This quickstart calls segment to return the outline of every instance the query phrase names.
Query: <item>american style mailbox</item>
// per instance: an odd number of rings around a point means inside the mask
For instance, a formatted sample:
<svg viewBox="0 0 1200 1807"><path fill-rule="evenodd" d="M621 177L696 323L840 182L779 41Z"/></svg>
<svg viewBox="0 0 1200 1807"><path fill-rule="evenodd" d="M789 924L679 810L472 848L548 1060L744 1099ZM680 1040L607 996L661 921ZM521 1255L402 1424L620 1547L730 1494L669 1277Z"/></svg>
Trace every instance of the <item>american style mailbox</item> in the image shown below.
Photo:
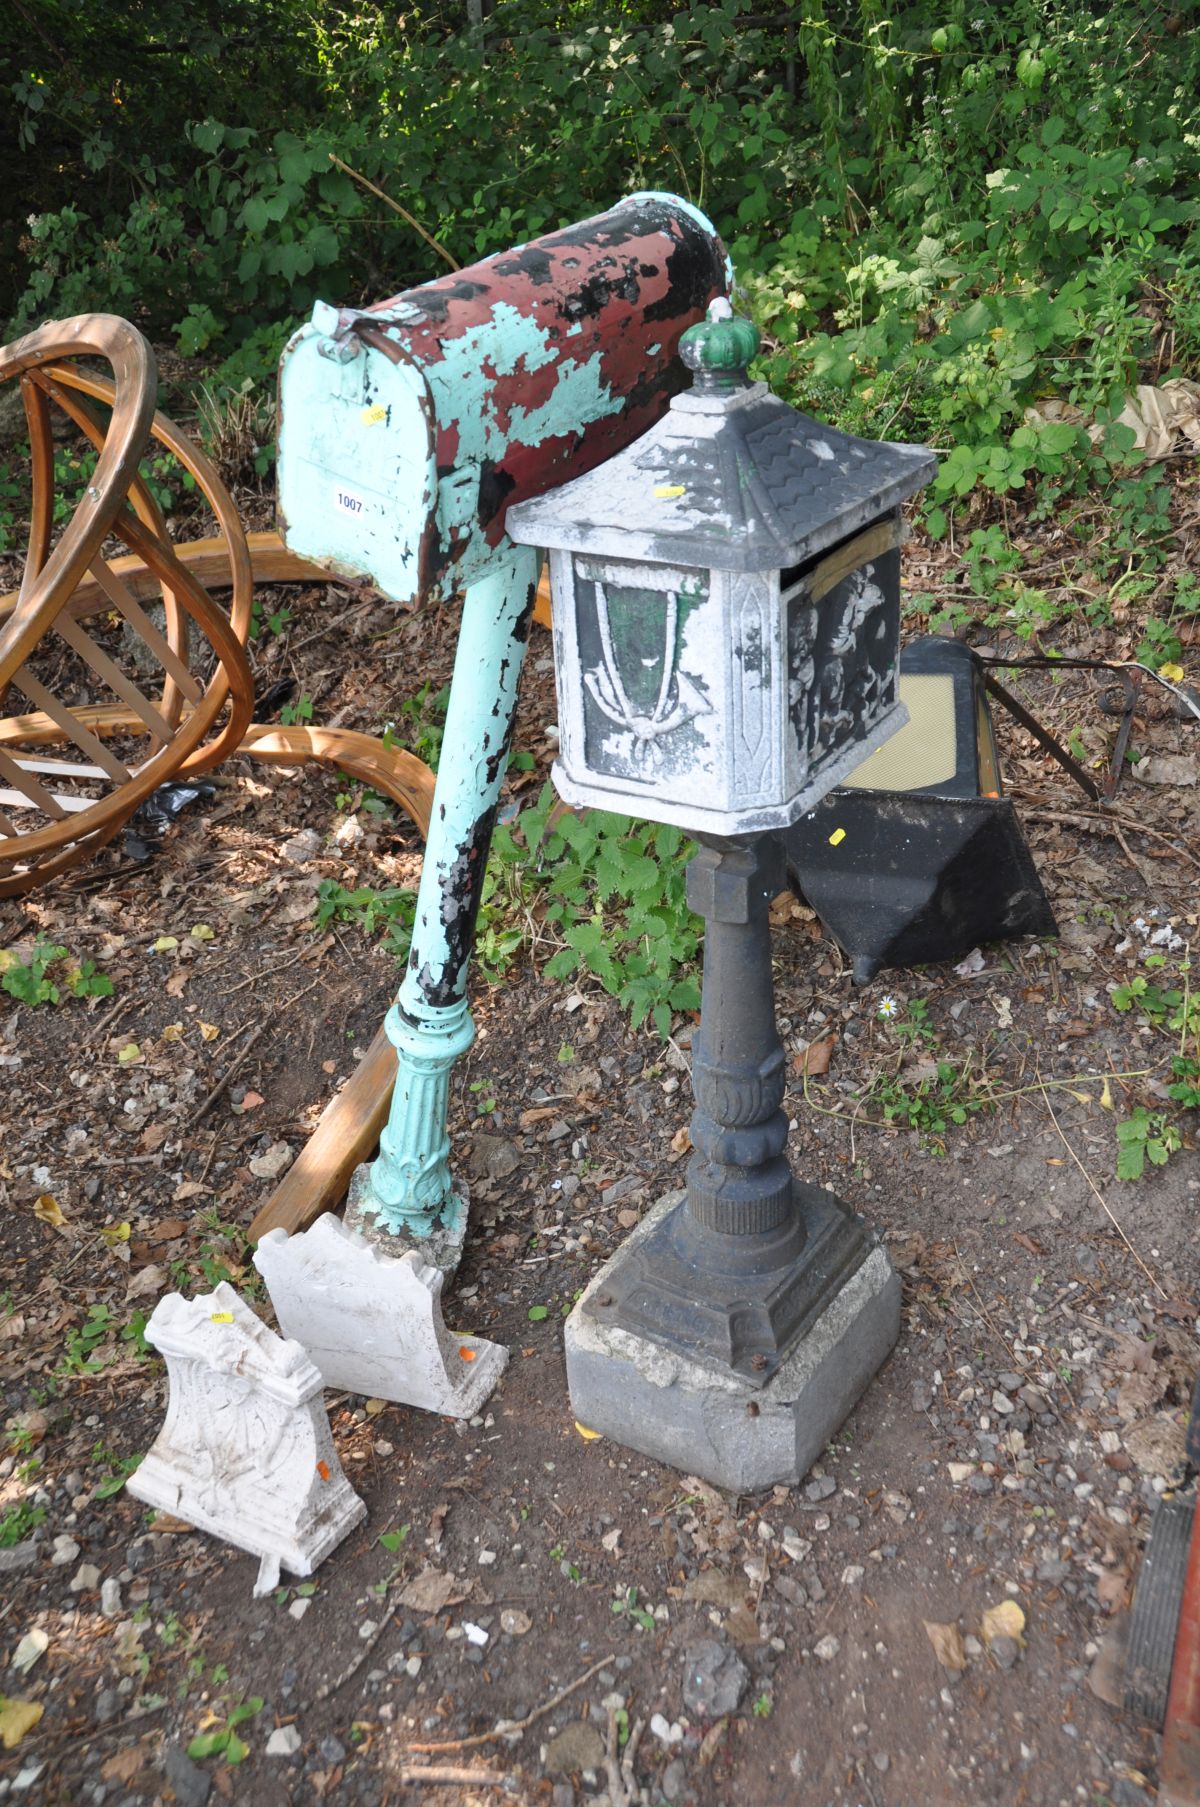
<svg viewBox="0 0 1200 1807"><path fill-rule="evenodd" d="M662 1199L586 1291L566 1323L567 1366L572 1406L582 1424L723 1485L746 1491L803 1475L893 1346L899 1326L899 1285L876 1234L831 1192L795 1180L786 1155L785 1058L775 1022L768 907L786 881L782 847L774 832L792 825L906 719L897 699L900 504L934 474L935 459L921 447L859 441L792 409L745 375L758 335L719 298L679 344L696 381L637 443L592 472L508 511L512 539L551 549L561 753L553 775L569 803L623 809L684 827L703 843L688 870L688 900L705 918L703 1009L693 1048L694 1111L686 1195Z"/></svg>
<svg viewBox="0 0 1200 1807"><path fill-rule="evenodd" d="M536 552L513 544L504 530L508 506L591 469L652 426L686 378L675 354L681 334L730 283L729 261L712 226L698 210L671 195L637 194L607 212L365 309L337 309L322 303L285 349L280 368L279 513L288 547L342 575L367 579L400 603L444 601L466 591L408 970L385 1024L399 1061L391 1112L376 1163L356 1176L349 1213L356 1223L420 1243L427 1259L452 1264L465 1229L465 1197L450 1181L446 1111L450 1068L474 1037L465 988L477 909L510 735L538 568Z"/></svg>

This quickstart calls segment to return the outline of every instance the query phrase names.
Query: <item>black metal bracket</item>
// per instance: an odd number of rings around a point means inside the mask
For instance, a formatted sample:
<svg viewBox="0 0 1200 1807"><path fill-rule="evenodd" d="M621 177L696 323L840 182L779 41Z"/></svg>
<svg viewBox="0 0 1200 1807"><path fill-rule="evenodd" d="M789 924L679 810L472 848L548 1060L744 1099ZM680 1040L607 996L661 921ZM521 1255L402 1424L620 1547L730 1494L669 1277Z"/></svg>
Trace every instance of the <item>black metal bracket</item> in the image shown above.
<svg viewBox="0 0 1200 1807"><path fill-rule="evenodd" d="M1066 657L1030 656L1012 660L991 658L972 649L972 656L984 670L985 687L1041 745L1093 801L1102 803L1114 800L1123 772L1126 752L1141 691L1141 681L1128 666L1109 661ZM1121 722L1111 757L1107 781L1102 787L1049 730L1034 717L991 673L994 667L1009 669L1026 668L1100 670L1116 672L1122 680L1124 695L1121 705L1104 712L1121 714Z"/></svg>

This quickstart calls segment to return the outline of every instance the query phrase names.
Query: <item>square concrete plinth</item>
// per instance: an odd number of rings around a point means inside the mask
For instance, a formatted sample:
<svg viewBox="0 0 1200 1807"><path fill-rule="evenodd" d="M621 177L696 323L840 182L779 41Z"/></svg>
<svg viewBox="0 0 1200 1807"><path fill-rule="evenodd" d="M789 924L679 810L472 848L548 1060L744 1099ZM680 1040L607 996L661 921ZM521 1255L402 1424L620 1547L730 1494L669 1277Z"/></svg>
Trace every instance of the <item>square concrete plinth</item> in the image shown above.
<svg viewBox="0 0 1200 1807"><path fill-rule="evenodd" d="M752 1387L732 1372L690 1361L663 1346L616 1327L605 1326L585 1310L591 1296L604 1292L611 1266L654 1227L682 1196L674 1192L658 1202L614 1258L600 1269L569 1316L564 1331L571 1408L579 1423L621 1444L734 1492L747 1493L800 1480L840 1427L894 1346L899 1332L901 1286L882 1245L873 1238L863 1259L765 1386Z"/></svg>

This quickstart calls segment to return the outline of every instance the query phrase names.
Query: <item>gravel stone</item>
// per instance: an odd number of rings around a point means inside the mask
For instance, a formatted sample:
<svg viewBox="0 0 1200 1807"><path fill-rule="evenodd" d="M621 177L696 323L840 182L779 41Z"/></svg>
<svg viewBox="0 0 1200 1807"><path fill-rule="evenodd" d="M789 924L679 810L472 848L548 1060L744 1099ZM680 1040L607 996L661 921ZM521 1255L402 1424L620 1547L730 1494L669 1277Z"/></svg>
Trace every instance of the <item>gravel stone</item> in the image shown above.
<svg viewBox="0 0 1200 1807"><path fill-rule="evenodd" d="M687 1786L687 1774L685 1762L678 1758L671 1761L664 1770L659 1783L661 1791L667 1802L672 1803L672 1807L683 1799Z"/></svg>
<svg viewBox="0 0 1200 1807"><path fill-rule="evenodd" d="M179 1807L205 1807L210 1795L212 1785L210 1776L187 1757L185 1749L181 1745L169 1744L165 1749L163 1756L164 1771Z"/></svg>
<svg viewBox="0 0 1200 1807"><path fill-rule="evenodd" d="M715 1719L735 1711L742 1698L750 1679L748 1669L732 1649L715 1639L706 1639L688 1648L685 1654L685 1672L683 1684L683 1701L688 1710L705 1718Z"/></svg>

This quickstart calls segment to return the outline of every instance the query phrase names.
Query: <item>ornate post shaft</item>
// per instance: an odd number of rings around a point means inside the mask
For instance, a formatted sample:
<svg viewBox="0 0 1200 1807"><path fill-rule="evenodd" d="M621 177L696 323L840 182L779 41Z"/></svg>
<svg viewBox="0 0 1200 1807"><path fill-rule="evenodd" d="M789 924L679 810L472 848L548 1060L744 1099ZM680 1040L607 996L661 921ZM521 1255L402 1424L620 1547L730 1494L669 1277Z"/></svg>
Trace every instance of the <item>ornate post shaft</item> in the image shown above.
<svg viewBox="0 0 1200 1807"><path fill-rule="evenodd" d="M384 1025L399 1057L397 1079L377 1161L357 1173L350 1198L353 1218L410 1240L443 1239L460 1246L466 1222L466 1196L453 1188L448 1161L447 1109L450 1073L456 1059L471 1046L475 1031L467 1004L467 975L499 793L507 762L520 674L536 588L537 554L530 548L512 548L512 558L466 590L432 813L419 887L408 969Z"/></svg>
<svg viewBox="0 0 1200 1807"><path fill-rule="evenodd" d="M768 904L784 883L783 851L772 836L710 843L699 851L688 870L688 900L706 919L701 1025L693 1043L694 1112L686 1197L612 1262L605 1287L589 1297L583 1309L603 1323L652 1340L702 1366L734 1372L754 1386L764 1386L870 1249L862 1223L828 1192L794 1179L786 1154L785 1053L776 1028Z"/></svg>
<svg viewBox="0 0 1200 1807"><path fill-rule="evenodd" d="M738 1237L770 1235L795 1218L790 1167L785 1152L789 1123L782 1106L786 1080L784 1050L776 1028L768 913L770 900L786 883L782 850L772 837L747 844L725 843L703 847L687 869L688 902L706 921L702 1023L693 1043L693 1083L696 1106L690 1127L694 1152L688 1168L688 1214L697 1228Z"/></svg>

